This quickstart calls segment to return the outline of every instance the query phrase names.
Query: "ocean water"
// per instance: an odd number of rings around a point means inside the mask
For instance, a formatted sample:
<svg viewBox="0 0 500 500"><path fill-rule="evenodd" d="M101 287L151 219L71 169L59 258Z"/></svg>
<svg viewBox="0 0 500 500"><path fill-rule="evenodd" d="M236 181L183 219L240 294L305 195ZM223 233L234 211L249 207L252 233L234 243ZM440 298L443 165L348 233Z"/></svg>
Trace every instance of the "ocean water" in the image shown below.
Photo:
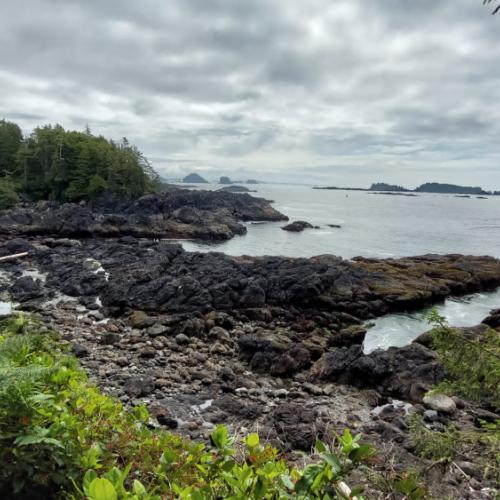
<svg viewBox="0 0 500 500"><path fill-rule="evenodd" d="M420 255L428 253L457 253L500 257L500 197L476 198L462 198L441 194L421 194L416 197L381 195L364 192L327 190L313 190L311 186L255 185L258 192L251 194L275 201L272 205L293 220L305 220L321 228L305 230L301 234L280 230L284 223L247 224L248 233L228 241L214 244L183 242L184 249L195 251L219 251L232 255L279 255L297 257L307 257L323 254L334 254L348 259L357 256L384 258ZM428 310L405 314L391 314L378 319L367 334L364 347L366 352L381 348L406 345L430 328L424 317ZM454 326L472 326L481 322L493 308L500 308L500 290L494 292L449 299L437 306L438 311ZM327 224L340 224L341 228L330 228ZM217 189L221 187L216 185L208 188Z"/></svg>
<svg viewBox="0 0 500 500"><path fill-rule="evenodd" d="M219 251L232 255L280 255L298 257L308 257L327 253L349 258L360 255L380 258L419 255L427 253L455 253L500 256L500 196L486 199L468 198L457 198L452 195L432 194L421 194L415 197L380 195L366 192L323 190L313 190L311 186L304 186L264 184L250 187L259 191L252 195L274 200L273 206L293 220L305 220L321 228L305 230L301 233L291 233L280 229L285 223L247 224L248 233L226 242L211 244L184 241L183 245L187 250L206 251ZM341 228L329 228L327 224L341 224ZM213 189L221 186L207 186Z"/></svg>
<svg viewBox="0 0 500 500"><path fill-rule="evenodd" d="M373 320L374 326L369 329L366 335L364 343L364 352L368 353L378 348L385 349L391 346L402 346L406 345L431 328L425 317L432 308L428 308L419 312L391 314ZM453 297L448 299L443 304L438 304L435 308L440 315L444 316L450 325L461 327L474 326L479 324L492 310L500 307L500 290L488 293L480 293L458 298Z"/></svg>

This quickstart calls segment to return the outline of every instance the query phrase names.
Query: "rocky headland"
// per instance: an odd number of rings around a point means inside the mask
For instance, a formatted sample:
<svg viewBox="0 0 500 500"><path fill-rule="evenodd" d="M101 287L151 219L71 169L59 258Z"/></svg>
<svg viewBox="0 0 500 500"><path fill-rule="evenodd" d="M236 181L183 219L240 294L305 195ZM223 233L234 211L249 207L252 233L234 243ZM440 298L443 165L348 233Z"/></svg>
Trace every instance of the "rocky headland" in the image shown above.
<svg viewBox="0 0 500 500"><path fill-rule="evenodd" d="M123 202L108 200L91 203L82 202L78 204L72 203L40 202L17 207L0 215L0 236L29 235L42 235L58 237L109 237L128 236L154 238L224 240L246 233L246 228L241 221L283 221L289 219L273 208L268 201L242 193L236 194L232 192L178 189L170 187L166 192L144 196L135 201Z"/></svg>

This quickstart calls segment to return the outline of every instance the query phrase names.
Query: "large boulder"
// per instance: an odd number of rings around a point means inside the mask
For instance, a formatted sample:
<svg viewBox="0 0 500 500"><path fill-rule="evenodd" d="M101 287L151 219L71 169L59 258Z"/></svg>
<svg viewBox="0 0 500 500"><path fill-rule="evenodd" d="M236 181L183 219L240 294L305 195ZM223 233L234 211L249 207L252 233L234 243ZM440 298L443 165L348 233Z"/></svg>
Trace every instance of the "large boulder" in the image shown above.
<svg viewBox="0 0 500 500"><path fill-rule="evenodd" d="M291 403L284 403L276 408L271 415L271 421L273 429L276 433L280 447L285 451L300 450L309 452L312 448L317 438L322 438L325 430L319 423L317 412L315 410L306 408L302 405Z"/></svg>
<svg viewBox="0 0 500 500"><path fill-rule="evenodd" d="M444 374L442 366L434 352L422 345L415 343L401 348L392 347L385 351L375 351L367 355L363 354L361 346L357 345L348 348L344 347L325 354L311 367L311 376L316 379L327 380L345 383L364 389L371 388L375 389L384 396L389 396L420 403L424 394L444 378Z"/></svg>
<svg viewBox="0 0 500 500"><path fill-rule="evenodd" d="M305 221L295 221L281 228L283 230L291 232L300 232L306 229L312 228L315 227L311 224Z"/></svg>
<svg viewBox="0 0 500 500"><path fill-rule="evenodd" d="M482 321L482 323L492 328L496 329L500 329L500 309L495 309L490 312L489 316Z"/></svg>
<svg viewBox="0 0 500 500"><path fill-rule="evenodd" d="M45 291L42 282L34 279L30 276L25 276L16 280L10 288L9 292L12 298L20 302L24 302L35 299L38 299L45 296Z"/></svg>
<svg viewBox="0 0 500 500"><path fill-rule="evenodd" d="M423 399L423 403L428 407L438 412L450 414L455 412L457 407L455 401L450 397L444 394L435 393L431 393L425 395Z"/></svg>

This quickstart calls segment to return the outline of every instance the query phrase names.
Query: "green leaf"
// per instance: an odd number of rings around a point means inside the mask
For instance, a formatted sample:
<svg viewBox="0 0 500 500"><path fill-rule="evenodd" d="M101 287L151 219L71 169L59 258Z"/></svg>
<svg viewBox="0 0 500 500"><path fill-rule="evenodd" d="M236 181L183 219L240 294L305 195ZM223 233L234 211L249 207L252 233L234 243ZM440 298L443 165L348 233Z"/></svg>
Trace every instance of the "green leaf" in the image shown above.
<svg viewBox="0 0 500 500"><path fill-rule="evenodd" d="M229 472L235 467L236 463L234 460L228 460L223 463L222 468L225 472Z"/></svg>
<svg viewBox="0 0 500 500"><path fill-rule="evenodd" d="M245 464L242 470L241 470L238 480L239 478L240 483L245 483L250 476L252 472L252 469Z"/></svg>
<svg viewBox="0 0 500 500"><path fill-rule="evenodd" d="M18 446L25 446L37 444L49 444L60 448L64 448L60 441L53 438L48 438L43 436L37 435L26 435L24 436L20 436L15 439L14 443Z"/></svg>
<svg viewBox="0 0 500 500"><path fill-rule="evenodd" d="M91 483L97 478L97 474L92 470L88 470L85 474L83 480L83 488L84 492L88 497L89 493L89 488Z"/></svg>
<svg viewBox="0 0 500 500"><path fill-rule="evenodd" d="M318 439L316 439L314 447L317 452L320 453L324 453L328 451L326 446L323 442Z"/></svg>
<svg viewBox="0 0 500 500"><path fill-rule="evenodd" d="M160 458L160 464L165 467L169 467L175 462L179 459L179 457L177 453L176 453L171 449L166 449L162 454Z"/></svg>
<svg viewBox="0 0 500 500"><path fill-rule="evenodd" d="M352 497L359 495L364 492L365 488L365 486L363 485L357 485L357 486L351 489L351 496L354 496Z"/></svg>
<svg viewBox="0 0 500 500"><path fill-rule="evenodd" d="M117 494L115 489L112 483L108 479L104 478L97 478L92 481L89 487L89 497L93 500L117 500Z"/></svg>
<svg viewBox="0 0 500 500"><path fill-rule="evenodd" d="M255 486L254 497L255 500L259 500L263 498L264 498L265 495L267 490L267 485L265 481L261 478L259 477Z"/></svg>
<svg viewBox="0 0 500 500"><path fill-rule="evenodd" d="M325 462L329 464L332 468L333 472L336 474L340 473L340 472L342 468L340 460L338 456L332 453L326 453L322 455L322 456Z"/></svg>
<svg viewBox="0 0 500 500"><path fill-rule="evenodd" d="M354 461L361 461L366 459L374 455L375 451L373 447L368 444L364 444L359 446L359 447L352 450L349 455L349 458Z"/></svg>
<svg viewBox="0 0 500 500"><path fill-rule="evenodd" d="M294 488L294 484L291 477L285 474L284 474L280 476L281 481L286 488L290 490L293 490Z"/></svg>
<svg viewBox="0 0 500 500"><path fill-rule="evenodd" d="M260 441L259 439L259 435L256 433L252 433L248 435L246 439L246 444L248 448L254 448L259 445Z"/></svg>
<svg viewBox="0 0 500 500"><path fill-rule="evenodd" d="M133 490L136 495L141 496L145 495L147 493L145 488L141 482L137 480L134 480L133 485Z"/></svg>
<svg viewBox="0 0 500 500"><path fill-rule="evenodd" d="M216 429L211 435L211 438L214 445L220 450L224 448L228 443L228 431L226 427L222 425L218 425Z"/></svg>

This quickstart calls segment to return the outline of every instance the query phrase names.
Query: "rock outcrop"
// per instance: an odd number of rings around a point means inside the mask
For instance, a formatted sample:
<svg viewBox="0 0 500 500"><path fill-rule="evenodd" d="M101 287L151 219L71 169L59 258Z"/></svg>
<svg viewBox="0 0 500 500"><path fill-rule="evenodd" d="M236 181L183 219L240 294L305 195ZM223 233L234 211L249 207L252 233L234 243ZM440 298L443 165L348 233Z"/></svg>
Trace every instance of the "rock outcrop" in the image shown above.
<svg viewBox="0 0 500 500"><path fill-rule="evenodd" d="M244 186L235 185L231 185L219 189L219 191L227 192L240 193L244 193L257 192L256 190L252 190Z"/></svg>
<svg viewBox="0 0 500 500"><path fill-rule="evenodd" d="M291 232L301 232L305 229L315 228L314 227L313 225L305 221L295 221L281 228L283 230Z"/></svg>
<svg viewBox="0 0 500 500"><path fill-rule="evenodd" d="M393 397L407 401L421 402L422 396L436 384L443 379L444 373L436 354L431 350L419 344L414 343L401 348L392 347L385 351L375 351L367 355L362 353L362 346L358 345L337 349L332 352L325 353L312 368L311 372L314 379L334 381L365 389L372 388L385 397Z"/></svg>
<svg viewBox="0 0 500 500"><path fill-rule="evenodd" d="M488 290L500 285L500 261L489 257L451 255L445 256L430 255L410 258L377 260L359 258L349 261L330 255L308 258L264 257L233 257L220 253L186 252L177 244L125 237L118 240L88 240L40 239L32 243L15 240L1 249L0 253L7 254L13 249L29 245L34 249L26 260L47 276L42 293L57 292L76 297L100 297L104 305L114 311L139 309L155 311L184 312L222 310L247 312L251 316L266 308L281 308L290 318L313 317L317 326L323 326L340 333L340 329L389 312L414 309L440 301L449 296ZM14 269L20 264L15 262L3 266ZM27 281L20 289L34 288ZM348 336L356 333L347 331L342 334Z"/></svg>
<svg viewBox="0 0 500 500"><path fill-rule="evenodd" d="M41 235L61 237L113 237L129 235L134 237L195 239L212 240L227 240L236 235L246 234L246 227L239 221L274 221L287 220L287 217L276 210L265 200L245 194L234 194L230 192L198 191L172 189L165 193L146 195L133 202L122 203L118 202L101 204L59 204L46 202L14 209L0 215L0 235Z"/></svg>
<svg viewBox="0 0 500 500"><path fill-rule="evenodd" d="M183 180L184 183L190 183L194 184L203 183L205 184L209 182L208 181L198 174L194 173L191 173L184 177Z"/></svg>

